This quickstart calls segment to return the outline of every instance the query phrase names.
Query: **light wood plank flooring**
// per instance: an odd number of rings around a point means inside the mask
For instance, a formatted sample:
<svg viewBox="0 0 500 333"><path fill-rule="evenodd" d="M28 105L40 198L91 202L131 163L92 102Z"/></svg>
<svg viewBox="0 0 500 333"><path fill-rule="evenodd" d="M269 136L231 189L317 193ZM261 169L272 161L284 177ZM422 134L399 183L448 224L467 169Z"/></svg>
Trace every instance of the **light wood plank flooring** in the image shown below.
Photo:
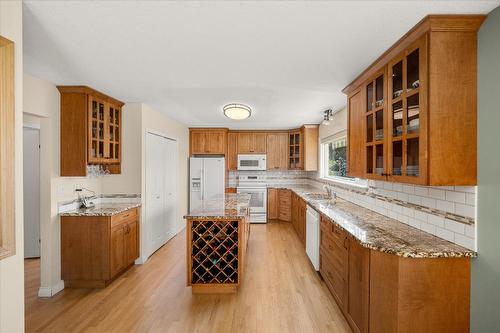
<svg viewBox="0 0 500 333"><path fill-rule="evenodd" d="M66 289L49 300L36 297L39 281L39 260L27 260L25 264L26 272L26 332L33 332L254 332L351 332L349 327L323 281L312 269L302 246L291 225L286 223L270 223L266 225L252 225L245 279L238 293L233 295L192 295L190 288L186 287L185 232L181 232L150 258L146 264L135 266L105 289L100 290L78 289Z"/></svg>

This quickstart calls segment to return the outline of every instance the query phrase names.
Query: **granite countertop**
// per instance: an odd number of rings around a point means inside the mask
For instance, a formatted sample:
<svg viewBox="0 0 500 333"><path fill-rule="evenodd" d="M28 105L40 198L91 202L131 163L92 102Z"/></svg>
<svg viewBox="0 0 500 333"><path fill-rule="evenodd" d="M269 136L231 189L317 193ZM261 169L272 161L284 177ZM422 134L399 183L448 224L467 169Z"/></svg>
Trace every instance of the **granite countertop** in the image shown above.
<svg viewBox="0 0 500 333"><path fill-rule="evenodd" d="M302 198L314 209L325 216L331 222L336 224L352 235L362 246L374 250L409 258L432 258L455 257L477 257L475 252L398 221L342 199L337 198L334 203L332 201L315 197L315 194L324 194L324 191L310 185L276 184L269 184L268 187L290 189Z"/></svg>
<svg viewBox="0 0 500 333"><path fill-rule="evenodd" d="M248 214L251 195L247 194L226 194L215 196L202 201L200 205L190 210L189 214L184 216L185 219L207 218L208 219L229 219L233 218L236 219L244 217Z"/></svg>
<svg viewBox="0 0 500 333"><path fill-rule="evenodd" d="M95 207L89 208L83 208L62 212L58 215L63 216L111 216L116 215L133 208L140 207L142 203L104 203L102 204L96 204Z"/></svg>

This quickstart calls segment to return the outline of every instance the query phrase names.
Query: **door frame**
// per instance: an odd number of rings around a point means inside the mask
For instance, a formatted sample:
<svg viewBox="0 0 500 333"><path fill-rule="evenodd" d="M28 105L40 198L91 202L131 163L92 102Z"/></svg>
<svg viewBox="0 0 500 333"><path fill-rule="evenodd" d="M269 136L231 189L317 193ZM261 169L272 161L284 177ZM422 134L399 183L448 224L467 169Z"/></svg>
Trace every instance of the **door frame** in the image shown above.
<svg viewBox="0 0 500 333"><path fill-rule="evenodd" d="M147 169L146 148L147 142L146 142L148 134L158 136L171 141L175 142L176 152L176 173L179 174L179 170L178 166L179 162L179 141L176 137L165 134L157 130L146 128L144 131L143 152L144 164L143 168L144 172L143 184L144 195L141 195L142 199L141 220L142 221L141 226L145 230L139 234L141 234L140 241L141 255L137 261L135 262L143 265L154 252L150 253L149 234L151 231L147 222L146 216L147 208L146 203L147 183L146 185L147 173ZM175 217L176 224L178 223L179 217L178 211L179 195L178 197L179 189L178 179L175 183ZM175 234L178 232L175 229Z"/></svg>

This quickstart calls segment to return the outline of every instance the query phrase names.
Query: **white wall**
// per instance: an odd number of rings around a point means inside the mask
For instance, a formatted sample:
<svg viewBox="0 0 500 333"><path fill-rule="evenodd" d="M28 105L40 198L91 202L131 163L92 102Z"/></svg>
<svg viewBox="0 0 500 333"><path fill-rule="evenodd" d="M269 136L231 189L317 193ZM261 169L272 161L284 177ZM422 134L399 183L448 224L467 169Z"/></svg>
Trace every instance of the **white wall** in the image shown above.
<svg viewBox="0 0 500 333"><path fill-rule="evenodd" d="M25 73L24 78L24 115L39 117L40 123L40 163L41 181L40 185L41 195L40 229L41 233L41 267L40 296L50 296L60 291L63 287L60 275L61 270L60 255L60 220L58 214L58 202L75 199L77 196L74 190L76 184L80 184L87 188L99 192L101 191L101 180L97 178L79 177L60 177L59 163L60 159L60 95L55 85L47 81L37 78Z"/></svg>
<svg viewBox="0 0 500 333"><path fill-rule="evenodd" d="M23 51L22 34L22 3L18 1L0 1L0 35L11 40L15 43L15 194L15 210L16 254L10 257L0 261L0 332L16 333L24 331L24 271L23 228L23 172L22 161L23 117L22 113L23 107L23 60L22 55Z"/></svg>

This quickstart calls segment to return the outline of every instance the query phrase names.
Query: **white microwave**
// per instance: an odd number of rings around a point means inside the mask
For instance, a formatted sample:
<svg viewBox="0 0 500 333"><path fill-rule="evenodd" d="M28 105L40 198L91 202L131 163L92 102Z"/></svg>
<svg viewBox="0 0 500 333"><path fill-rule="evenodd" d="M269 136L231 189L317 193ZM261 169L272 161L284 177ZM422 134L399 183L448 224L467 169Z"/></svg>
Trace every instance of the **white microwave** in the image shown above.
<svg viewBox="0 0 500 333"><path fill-rule="evenodd" d="M249 155L239 154L238 157L238 162L237 169L240 170L266 170L267 165L266 162L266 156L265 154L253 155Z"/></svg>

